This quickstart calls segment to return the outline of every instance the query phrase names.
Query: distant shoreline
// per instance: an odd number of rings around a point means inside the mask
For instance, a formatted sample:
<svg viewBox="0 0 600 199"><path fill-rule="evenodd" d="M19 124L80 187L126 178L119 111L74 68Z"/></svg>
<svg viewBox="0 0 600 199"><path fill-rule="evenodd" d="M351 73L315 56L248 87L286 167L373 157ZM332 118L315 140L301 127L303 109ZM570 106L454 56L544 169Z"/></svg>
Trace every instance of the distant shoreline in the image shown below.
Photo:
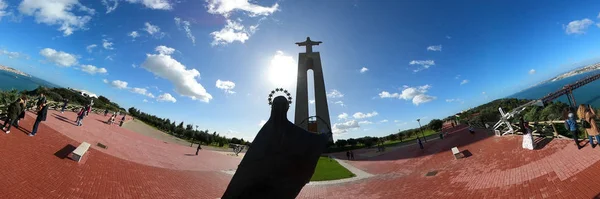
<svg viewBox="0 0 600 199"><path fill-rule="evenodd" d="M0 70L1 70L9 72L20 75L27 77L32 77L32 76L28 74L13 68L1 65L0 66Z"/></svg>

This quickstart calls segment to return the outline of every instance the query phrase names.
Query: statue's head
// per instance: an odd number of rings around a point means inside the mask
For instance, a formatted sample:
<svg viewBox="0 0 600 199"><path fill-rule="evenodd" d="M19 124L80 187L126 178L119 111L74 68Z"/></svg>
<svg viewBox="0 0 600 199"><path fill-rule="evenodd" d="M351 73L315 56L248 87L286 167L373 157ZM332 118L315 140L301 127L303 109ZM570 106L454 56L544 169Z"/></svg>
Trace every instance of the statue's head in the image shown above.
<svg viewBox="0 0 600 199"><path fill-rule="evenodd" d="M285 117L287 114L288 109L289 111L289 102L287 98L283 96L276 96L272 103L272 110L271 115L281 117L281 116Z"/></svg>

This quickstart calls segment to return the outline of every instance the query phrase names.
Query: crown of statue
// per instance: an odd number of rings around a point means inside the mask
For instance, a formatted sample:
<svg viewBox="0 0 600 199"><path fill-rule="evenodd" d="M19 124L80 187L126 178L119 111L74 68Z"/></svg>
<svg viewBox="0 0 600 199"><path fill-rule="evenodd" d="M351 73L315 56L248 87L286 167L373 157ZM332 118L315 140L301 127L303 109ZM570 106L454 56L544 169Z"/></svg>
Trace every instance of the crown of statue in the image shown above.
<svg viewBox="0 0 600 199"><path fill-rule="evenodd" d="M284 88L277 88L274 90L272 90L270 94L268 99L269 105L272 105L273 101L274 95L276 92L282 92L286 95L283 97L287 97L287 99L290 105L292 103L292 99L291 95L288 91L283 89Z"/></svg>

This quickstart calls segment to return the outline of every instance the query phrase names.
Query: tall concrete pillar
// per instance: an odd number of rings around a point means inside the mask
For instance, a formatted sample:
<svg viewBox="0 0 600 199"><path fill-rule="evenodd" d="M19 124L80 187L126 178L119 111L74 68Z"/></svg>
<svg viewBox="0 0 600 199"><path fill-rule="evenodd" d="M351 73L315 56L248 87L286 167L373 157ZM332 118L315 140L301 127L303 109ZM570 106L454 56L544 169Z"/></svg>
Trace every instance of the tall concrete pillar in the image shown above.
<svg viewBox="0 0 600 199"><path fill-rule="evenodd" d="M318 116L317 123L317 128L319 132L328 132L331 128L331 123L328 108L325 85L321 61L319 52L312 52L312 45L318 45L323 42L317 41L311 41L308 36L306 41L295 43L300 46L306 46L306 53L299 53L298 64L298 70L296 94L295 124L308 131L308 126L309 122L305 121L309 116L308 88L307 75L308 70L313 70L314 78L314 83L316 116ZM328 140L333 141L332 136Z"/></svg>

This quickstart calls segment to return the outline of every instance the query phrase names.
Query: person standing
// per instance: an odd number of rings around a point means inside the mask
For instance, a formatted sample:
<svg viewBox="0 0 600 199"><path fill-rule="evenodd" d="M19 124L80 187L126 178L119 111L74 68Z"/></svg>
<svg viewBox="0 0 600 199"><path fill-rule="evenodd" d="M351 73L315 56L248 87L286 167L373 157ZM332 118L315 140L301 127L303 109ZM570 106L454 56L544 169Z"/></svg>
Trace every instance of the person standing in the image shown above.
<svg viewBox="0 0 600 199"><path fill-rule="evenodd" d="M85 108L82 107L77 115L77 119L76 120L77 126L82 126L82 119L84 118L85 114Z"/></svg>
<svg viewBox="0 0 600 199"><path fill-rule="evenodd" d="M346 152L347 160L350 160L350 151L348 151Z"/></svg>
<svg viewBox="0 0 600 199"><path fill-rule="evenodd" d="M45 121L46 121L46 118L48 109L47 102L43 102L41 105L42 109L38 111L35 123L29 136L35 136L37 132L40 122Z"/></svg>
<svg viewBox="0 0 600 199"><path fill-rule="evenodd" d="M417 139L419 146L421 150L425 148L424 147L420 138L417 137Z"/></svg>
<svg viewBox="0 0 600 199"><path fill-rule="evenodd" d="M21 105L27 99L25 95L22 95L21 97L14 102L9 105L7 117L4 123L2 128L5 132L6 134L10 134L10 129L14 124L18 117L21 110L20 110L22 106ZM8 127L6 127L7 125L8 123Z"/></svg>
<svg viewBox="0 0 600 199"><path fill-rule="evenodd" d="M38 108L39 111L41 109L41 105L46 102L46 98L44 92L40 92L40 96L37 101L36 103L36 107Z"/></svg>
<svg viewBox="0 0 600 199"><path fill-rule="evenodd" d="M17 118L16 123L14 123L14 126L18 128L19 128L19 121L23 119L24 119L25 116L26 106L27 101L25 99L24 102L20 104L21 112L20 112L18 117Z"/></svg>
<svg viewBox="0 0 600 199"><path fill-rule="evenodd" d="M199 150L203 149L201 147L201 143L198 143L197 151L196 152L196 157L198 154Z"/></svg>
<svg viewBox="0 0 600 199"><path fill-rule="evenodd" d="M353 151L350 151L350 159L353 160L354 160L354 155Z"/></svg>
<svg viewBox="0 0 600 199"><path fill-rule="evenodd" d="M468 127L470 133L473 135L475 134L475 132L473 127L470 123L469 125L469 129Z"/></svg>
<svg viewBox="0 0 600 199"><path fill-rule="evenodd" d="M579 145L579 143L577 129L577 125L576 121L572 112L570 112L569 111L567 120L565 122L565 126L571 133L576 144L579 150L580 149L583 147Z"/></svg>
<svg viewBox="0 0 600 199"><path fill-rule="evenodd" d="M533 144L534 144L533 138L531 132L531 131L527 122L525 122L523 117L520 117L520 125L523 132L523 136L522 147L528 149L533 150L534 148Z"/></svg>
<svg viewBox="0 0 600 199"><path fill-rule="evenodd" d="M64 113L64 111L66 108L69 101L69 100L65 98L63 101L63 106L61 110L61 113Z"/></svg>
<svg viewBox="0 0 600 199"><path fill-rule="evenodd" d="M86 116L88 116L91 111L91 107L92 105L91 104L87 106L86 112Z"/></svg>
<svg viewBox="0 0 600 199"><path fill-rule="evenodd" d="M595 121L596 115L594 110L589 104L586 108L582 103L578 108L577 114L582 121L582 126L586 131L589 137L589 142L593 149L594 148L600 144L600 136L598 130L598 128ZM596 144L594 144L594 137L596 140Z"/></svg>
<svg viewBox="0 0 600 199"><path fill-rule="evenodd" d="M109 112L108 109L105 109L104 114L104 116L107 116L108 112Z"/></svg>

